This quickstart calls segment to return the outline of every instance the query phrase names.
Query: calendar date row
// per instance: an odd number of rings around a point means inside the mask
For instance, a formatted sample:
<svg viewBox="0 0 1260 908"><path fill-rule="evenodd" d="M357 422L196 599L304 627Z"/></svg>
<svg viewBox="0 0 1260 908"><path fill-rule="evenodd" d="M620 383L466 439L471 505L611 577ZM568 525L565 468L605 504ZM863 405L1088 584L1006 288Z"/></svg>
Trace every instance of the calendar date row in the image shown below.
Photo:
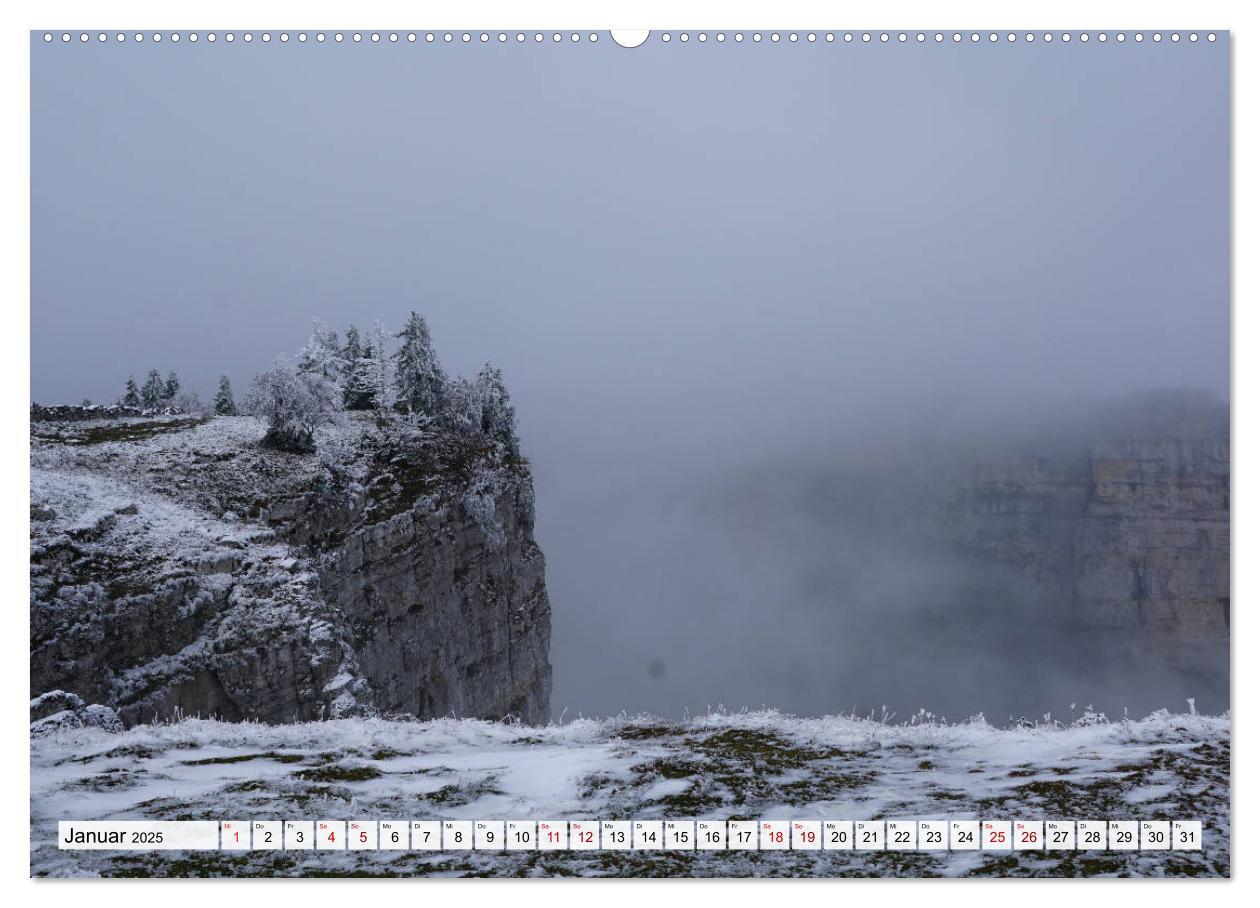
<svg viewBox="0 0 1260 908"><path fill-rule="evenodd" d="M57 841L62 850L286 850L290 851L417 850L446 851L629 850L708 851L771 850L861 851L1202 850L1202 821L1177 820L765 820L391 820L93 821L60 821Z"/></svg>

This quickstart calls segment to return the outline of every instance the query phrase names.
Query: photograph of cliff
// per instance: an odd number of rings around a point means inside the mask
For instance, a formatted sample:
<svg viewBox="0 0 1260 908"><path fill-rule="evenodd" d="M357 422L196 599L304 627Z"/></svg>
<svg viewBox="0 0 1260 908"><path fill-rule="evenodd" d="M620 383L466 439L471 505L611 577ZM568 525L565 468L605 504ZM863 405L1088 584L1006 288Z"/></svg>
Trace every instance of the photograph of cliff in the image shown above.
<svg viewBox="0 0 1260 908"><path fill-rule="evenodd" d="M321 42L277 40L50 41L31 35L30 874L43 877L1230 876L1231 454L1228 34L1210 42L847 42L828 33L735 41L733 32L622 47L601 31L539 46L529 37ZM895 852L68 851L57 848L58 820L897 819L1201 819L1202 851Z"/></svg>

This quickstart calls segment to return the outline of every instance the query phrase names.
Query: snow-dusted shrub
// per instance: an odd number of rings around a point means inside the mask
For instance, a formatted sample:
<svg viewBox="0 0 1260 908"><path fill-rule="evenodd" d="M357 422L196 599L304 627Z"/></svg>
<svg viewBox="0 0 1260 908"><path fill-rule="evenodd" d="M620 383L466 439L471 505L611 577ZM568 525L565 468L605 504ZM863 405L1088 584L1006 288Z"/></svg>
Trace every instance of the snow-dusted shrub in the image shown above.
<svg viewBox="0 0 1260 908"><path fill-rule="evenodd" d="M269 428L263 442L282 450L310 453L315 450L314 432L322 425L334 421L340 405L340 393L335 385L317 372L299 371L286 364L280 364L257 375L245 402L246 413L265 419Z"/></svg>
<svg viewBox="0 0 1260 908"><path fill-rule="evenodd" d="M1096 710L1091 706L1087 706L1083 714L1074 720L1072 725L1076 727L1084 727L1108 724L1109 721L1105 713Z"/></svg>
<svg viewBox="0 0 1260 908"><path fill-rule="evenodd" d="M196 391L186 390L179 393L173 402L176 409L184 413L194 415L203 415L205 412L205 408Z"/></svg>

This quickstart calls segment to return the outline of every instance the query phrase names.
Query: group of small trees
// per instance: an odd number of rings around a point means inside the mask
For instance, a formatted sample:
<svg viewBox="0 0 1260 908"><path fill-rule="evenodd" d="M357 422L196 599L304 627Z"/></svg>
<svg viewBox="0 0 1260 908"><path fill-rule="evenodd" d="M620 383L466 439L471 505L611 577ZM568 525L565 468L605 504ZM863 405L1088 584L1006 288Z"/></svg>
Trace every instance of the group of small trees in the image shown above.
<svg viewBox="0 0 1260 908"><path fill-rule="evenodd" d="M392 411L468 435L485 437L507 456L519 456L515 411L501 371L487 362L472 381L463 377L448 378L439 361L426 320L412 310L402 328L391 336L399 343L391 353L386 332L378 321L366 337L353 324L346 330L344 342L320 320L314 320L309 338L292 365L282 363L257 375L245 402L245 411L266 419L268 426L265 442L282 449L304 452L314 451L316 428L334 419L339 411ZM119 404L153 411L168 407L191 413L204 412L196 393L183 390L174 370L163 380L158 370L150 370L142 386L129 376ZM222 375L212 404L213 413L221 417L238 414L229 378Z"/></svg>
<svg viewBox="0 0 1260 908"><path fill-rule="evenodd" d="M343 343L324 323L314 319L307 344L300 350L295 365L278 365L259 374L246 401L246 410L268 420L267 442L284 450L313 451L315 430L342 410L394 411L461 432L485 436L512 457L519 454L515 412L500 369L486 363L473 381L460 377L448 379L439 362L426 321L413 310L401 330L393 335L398 347L389 353L384 329L378 321L369 337L364 337L353 324L347 329Z"/></svg>
<svg viewBox="0 0 1260 908"><path fill-rule="evenodd" d="M311 333L307 343L299 353L296 365L297 371L332 385L338 392L341 408L349 410L370 410L388 407L393 401L385 331L378 322L370 337L364 338L353 324L347 329L344 345L339 341L338 336L319 320L313 320Z"/></svg>
<svg viewBox="0 0 1260 908"><path fill-rule="evenodd" d="M133 375L128 377L123 395L120 399L120 403L125 406L149 409L155 409L174 406L181 389L179 379L174 371L169 372L164 382L158 370L151 368L143 385L138 386Z"/></svg>
<svg viewBox="0 0 1260 908"><path fill-rule="evenodd" d="M177 374L172 370L163 381L158 370L152 368L148 373L143 385L137 385L134 376L129 376L126 382L123 395L119 398L118 403L125 406L151 410L170 408L185 412L200 412L202 408L201 402L195 392L182 388Z"/></svg>
<svg viewBox="0 0 1260 908"><path fill-rule="evenodd" d="M157 369L150 369L142 386L137 384L134 376L129 376L125 384L124 392L118 401L120 405L148 410L170 408L189 413L200 413L204 409L196 392L183 389L176 373L171 370L164 381ZM218 415L236 415L236 409L229 380L225 374L220 379L219 387L214 399L213 410Z"/></svg>

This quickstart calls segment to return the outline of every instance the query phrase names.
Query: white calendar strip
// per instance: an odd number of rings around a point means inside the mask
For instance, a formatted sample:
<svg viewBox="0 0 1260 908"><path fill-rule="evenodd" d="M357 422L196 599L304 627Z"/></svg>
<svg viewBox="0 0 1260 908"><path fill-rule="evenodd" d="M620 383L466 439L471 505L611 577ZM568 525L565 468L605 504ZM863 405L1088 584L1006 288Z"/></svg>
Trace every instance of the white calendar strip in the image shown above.
<svg viewBox="0 0 1260 908"><path fill-rule="evenodd" d="M717 851L727 850L806 851L993 851L1064 850L1161 851L1202 850L1202 821L1136 820L1088 821L1024 819L1010 820L778 820L744 821L704 820L474 820L417 821L359 820L219 821L59 821L58 844L62 850L304 850L308 851L403 850L461 851L582 850Z"/></svg>

